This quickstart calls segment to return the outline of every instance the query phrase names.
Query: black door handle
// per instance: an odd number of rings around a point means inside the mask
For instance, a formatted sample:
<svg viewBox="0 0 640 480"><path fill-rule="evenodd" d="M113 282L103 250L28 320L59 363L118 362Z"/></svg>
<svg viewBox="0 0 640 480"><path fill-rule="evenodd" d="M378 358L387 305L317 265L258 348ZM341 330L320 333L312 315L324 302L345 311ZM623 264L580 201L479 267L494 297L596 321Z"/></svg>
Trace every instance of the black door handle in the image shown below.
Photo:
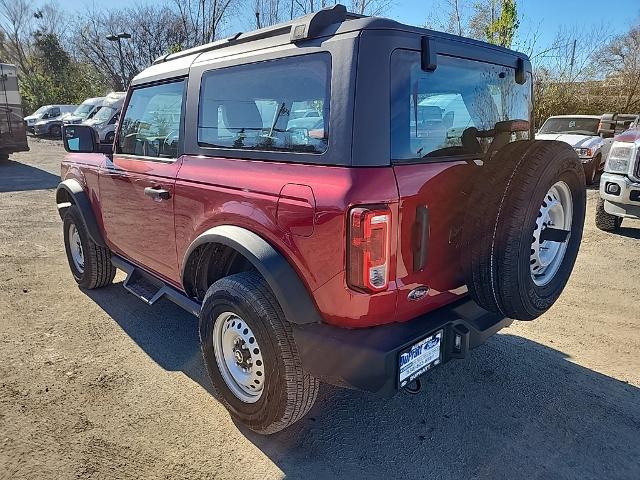
<svg viewBox="0 0 640 480"><path fill-rule="evenodd" d="M144 190L144 194L155 199L159 199L166 200L171 197L171 193L167 190L157 187L145 187Z"/></svg>

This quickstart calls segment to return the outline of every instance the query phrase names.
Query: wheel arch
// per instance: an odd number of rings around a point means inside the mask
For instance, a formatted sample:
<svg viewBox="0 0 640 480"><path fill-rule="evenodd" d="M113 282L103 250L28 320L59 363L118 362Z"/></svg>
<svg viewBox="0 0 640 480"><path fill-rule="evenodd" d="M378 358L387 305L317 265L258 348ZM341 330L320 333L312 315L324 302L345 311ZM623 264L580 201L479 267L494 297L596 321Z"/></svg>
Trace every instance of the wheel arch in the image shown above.
<svg viewBox="0 0 640 480"><path fill-rule="evenodd" d="M56 203L60 217L63 218L65 213L70 206L75 205L78 209L91 238L96 244L102 247L106 247L106 244L99 228L88 197L81 184L75 179L68 179L61 182L56 189Z"/></svg>
<svg viewBox="0 0 640 480"><path fill-rule="evenodd" d="M226 255L231 253L242 257L229 259L232 264L225 268L232 270L226 274L236 273L242 264L237 263L233 267L233 262L245 261L263 276L279 303L288 322L299 324L320 323L322 319L307 289L300 278L287 259L262 237L251 231L241 227L230 225L221 225L206 230L193 241L185 253L182 265L181 278L186 292L189 296L196 297L198 276L202 267L201 256L207 249L223 245Z"/></svg>

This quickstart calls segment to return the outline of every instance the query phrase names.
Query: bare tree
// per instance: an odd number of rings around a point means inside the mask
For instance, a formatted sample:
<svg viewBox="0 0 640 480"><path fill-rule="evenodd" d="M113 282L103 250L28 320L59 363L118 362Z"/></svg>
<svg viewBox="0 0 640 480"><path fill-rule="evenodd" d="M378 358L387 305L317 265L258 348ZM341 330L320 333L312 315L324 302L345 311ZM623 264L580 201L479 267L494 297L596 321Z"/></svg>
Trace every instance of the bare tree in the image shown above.
<svg viewBox="0 0 640 480"><path fill-rule="evenodd" d="M253 0L253 10L255 17L255 28L261 28L279 23L288 17L285 12L285 4L280 0Z"/></svg>
<svg viewBox="0 0 640 480"><path fill-rule="evenodd" d="M607 40L606 29L602 26L585 29L577 27L561 29L550 46L533 54L531 58L534 68L535 117L537 125L550 115L563 114L581 114L602 113L613 108L603 89L604 85L599 81L600 73L597 58Z"/></svg>
<svg viewBox="0 0 640 480"><path fill-rule="evenodd" d="M606 75L608 81L618 86L618 99L617 104L619 111L626 113L637 110L640 105L640 25L636 25L627 33L614 38L598 53L598 64Z"/></svg>
<svg viewBox="0 0 640 480"><path fill-rule="evenodd" d="M183 30L187 38L187 45L192 46L208 43L222 36L222 28L225 22L232 16L237 14L239 4L238 0L173 0L174 7L180 17Z"/></svg>
<svg viewBox="0 0 640 480"><path fill-rule="evenodd" d="M496 0L479 0L472 4L468 1L462 0L441 0L443 1L433 2L429 16L425 25L429 28L478 39L485 39L485 30L490 23L492 18L491 13L491 7Z"/></svg>
<svg viewBox="0 0 640 480"><path fill-rule="evenodd" d="M365 15L378 16L383 14L387 12L390 8L392 4L392 0L351 0L351 6L350 11L361 15Z"/></svg>
<svg viewBox="0 0 640 480"><path fill-rule="evenodd" d="M193 37L189 37L190 30L184 28L183 19L173 10L166 5L162 6L147 4L140 4L127 9L106 11L91 9L79 18L75 29L76 33L73 41L74 49L83 60L89 63L108 77L114 87L126 86L133 76L149 65L157 58L170 52L192 46ZM122 59L125 78L121 78L120 58L116 44L108 40L107 36L123 32L131 34L131 39L122 41L123 58Z"/></svg>

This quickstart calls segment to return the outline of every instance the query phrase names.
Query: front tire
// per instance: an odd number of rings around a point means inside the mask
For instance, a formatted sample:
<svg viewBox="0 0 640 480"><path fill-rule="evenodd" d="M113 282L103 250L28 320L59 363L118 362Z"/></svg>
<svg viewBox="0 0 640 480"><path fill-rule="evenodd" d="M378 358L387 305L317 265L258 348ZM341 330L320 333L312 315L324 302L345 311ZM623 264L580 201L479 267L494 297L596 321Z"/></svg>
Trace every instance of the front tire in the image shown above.
<svg viewBox="0 0 640 480"><path fill-rule="evenodd" d="M596 209L595 219L596 227L602 231L611 232L617 231L621 226L623 218L615 215L610 214L605 210L604 205L604 201L602 198L598 198Z"/></svg>
<svg viewBox="0 0 640 480"><path fill-rule="evenodd" d="M103 287L112 283L116 273L116 269L111 262L110 249L99 246L91 239L80 213L76 206L72 205L65 213L63 221L63 229L65 249L70 268L74 278L80 287L87 289L93 289Z"/></svg>
<svg viewBox="0 0 640 480"><path fill-rule="evenodd" d="M250 271L236 274L220 279L210 286L204 299L200 317L200 336L202 353L213 385L221 400L232 416L255 432L263 434L271 434L286 428L300 419L309 411L315 401L319 387L319 381L303 370L291 328L273 294L263 278L256 272Z"/></svg>

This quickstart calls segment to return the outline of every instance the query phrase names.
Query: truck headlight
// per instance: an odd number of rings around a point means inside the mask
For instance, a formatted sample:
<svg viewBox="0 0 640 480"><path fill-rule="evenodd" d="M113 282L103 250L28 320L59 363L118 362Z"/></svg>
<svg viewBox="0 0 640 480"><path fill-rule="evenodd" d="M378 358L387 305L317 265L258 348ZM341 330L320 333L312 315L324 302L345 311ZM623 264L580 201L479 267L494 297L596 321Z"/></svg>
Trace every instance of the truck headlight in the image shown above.
<svg viewBox="0 0 640 480"><path fill-rule="evenodd" d="M590 148L575 148L576 153L577 153L580 158L592 158L593 156L593 150Z"/></svg>
<svg viewBox="0 0 640 480"><path fill-rule="evenodd" d="M628 171L631 163L636 155L636 147L634 143L614 142L605 165L605 171L613 173L619 173L626 174Z"/></svg>

